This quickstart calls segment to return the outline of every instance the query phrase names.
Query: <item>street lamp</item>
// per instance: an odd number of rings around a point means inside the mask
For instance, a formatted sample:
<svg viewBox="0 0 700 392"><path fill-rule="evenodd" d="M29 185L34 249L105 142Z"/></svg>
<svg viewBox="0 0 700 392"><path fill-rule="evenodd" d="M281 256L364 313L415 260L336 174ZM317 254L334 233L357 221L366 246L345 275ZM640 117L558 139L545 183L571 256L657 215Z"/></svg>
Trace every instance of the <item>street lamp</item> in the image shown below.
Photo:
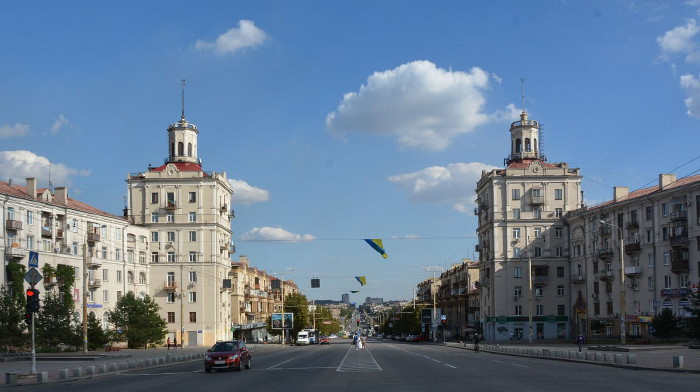
<svg viewBox="0 0 700 392"><path fill-rule="evenodd" d="M620 278L620 316L621 338L621 344L626 344L626 327L625 323L626 315L626 307L625 276L624 253L624 245L623 232L622 228L616 225L600 220L599 223L605 225L616 227L619 231L619 236L620 248L619 253L621 269Z"/></svg>
<svg viewBox="0 0 700 392"><path fill-rule="evenodd" d="M529 335L528 340L531 345L533 342L533 313L532 306L533 300L532 296L533 284L533 274L532 267L531 254L528 248L524 249L528 256L528 281L529 285L528 290L528 317ZM530 243L529 235L526 235L526 240L527 242L526 247L529 247Z"/></svg>
<svg viewBox="0 0 700 392"><path fill-rule="evenodd" d="M282 341L281 343L283 347L285 343L285 324L284 301L284 280L280 278L281 296L281 306L282 318L281 322L282 330ZM283 277L288 275L295 269L293 268L289 268L288 267L287 272L281 273L273 273L276 275L283 276Z"/></svg>
<svg viewBox="0 0 700 392"><path fill-rule="evenodd" d="M433 336L433 341L436 342L437 338L435 331L433 331L433 326L436 322L436 297L437 291L435 287L435 273L438 272L442 273L445 270L438 266L433 266L429 267L421 267L428 272L432 272L433 276L432 278L431 291L433 298L433 307L431 321L431 332Z"/></svg>

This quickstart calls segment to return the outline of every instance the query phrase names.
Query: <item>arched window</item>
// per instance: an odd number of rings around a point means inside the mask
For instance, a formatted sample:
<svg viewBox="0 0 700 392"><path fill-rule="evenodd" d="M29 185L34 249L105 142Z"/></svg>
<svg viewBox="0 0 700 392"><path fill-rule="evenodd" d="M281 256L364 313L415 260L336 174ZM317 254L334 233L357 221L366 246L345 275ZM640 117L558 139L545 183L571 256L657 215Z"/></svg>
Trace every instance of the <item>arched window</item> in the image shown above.
<svg viewBox="0 0 700 392"><path fill-rule="evenodd" d="M537 139L533 139L533 151L537 153L538 151Z"/></svg>
<svg viewBox="0 0 700 392"><path fill-rule="evenodd" d="M175 154L175 143L171 143L170 154L172 156L176 155Z"/></svg>
<svg viewBox="0 0 700 392"><path fill-rule="evenodd" d="M182 142L178 142L178 156L183 156L184 154L184 144Z"/></svg>
<svg viewBox="0 0 700 392"><path fill-rule="evenodd" d="M144 272L140 272L139 277L139 283L142 284L146 284L146 276Z"/></svg>
<svg viewBox="0 0 700 392"><path fill-rule="evenodd" d="M192 143L188 143L188 156L190 157L194 156L193 155Z"/></svg>
<svg viewBox="0 0 700 392"><path fill-rule="evenodd" d="M139 293L139 297L142 301L143 300L146 298L146 293L142 291Z"/></svg>
<svg viewBox="0 0 700 392"><path fill-rule="evenodd" d="M515 144L515 151L516 153L520 153L522 150L521 140L520 139L516 139Z"/></svg>
<svg viewBox="0 0 700 392"><path fill-rule="evenodd" d="M134 275L133 271L128 271L127 275L127 279L128 283L134 283Z"/></svg>
<svg viewBox="0 0 700 392"><path fill-rule="evenodd" d="M531 147L530 140L531 139L527 138L525 140L525 151L527 152L531 152Z"/></svg>
<svg viewBox="0 0 700 392"><path fill-rule="evenodd" d="M109 312L107 311L103 314L102 319L102 329L106 331L107 330L108 330L110 326L109 319Z"/></svg>

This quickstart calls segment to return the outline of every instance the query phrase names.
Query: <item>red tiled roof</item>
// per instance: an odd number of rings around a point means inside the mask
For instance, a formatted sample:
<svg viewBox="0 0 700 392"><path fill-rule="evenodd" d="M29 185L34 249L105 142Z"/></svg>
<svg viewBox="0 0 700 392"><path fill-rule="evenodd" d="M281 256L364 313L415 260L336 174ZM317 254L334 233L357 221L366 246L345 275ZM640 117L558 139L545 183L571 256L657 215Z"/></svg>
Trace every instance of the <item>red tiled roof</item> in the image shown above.
<svg viewBox="0 0 700 392"><path fill-rule="evenodd" d="M26 187L18 185L11 185L8 183L0 181L0 194L31 200L56 206L64 207L107 217L120 219L124 219L126 218L105 212L87 204L71 198L69 196L66 204L59 202L55 197L50 201L45 201L40 198L41 194L46 191L46 188L41 189L37 189L37 198L32 198L28 193Z"/></svg>
<svg viewBox="0 0 700 392"><path fill-rule="evenodd" d="M631 192L625 197L618 201L625 201L646 196L659 191L659 186L658 185L650 187L636 190ZM696 175L679 179L667 186L664 190L666 190L691 184L696 182L700 182L700 175ZM594 209L599 208L615 203L615 200L609 200L590 207L590 209Z"/></svg>
<svg viewBox="0 0 700 392"><path fill-rule="evenodd" d="M538 161L540 162L542 166L549 169L553 169L558 168L558 166L541 160L533 159L521 159L523 160L518 160L510 162L507 169L526 169L531 166L533 162Z"/></svg>
<svg viewBox="0 0 700 392"><path fill-rule="evenodd" d="M203 171L201 164L197 163L179 162L172 162L171 164L175 165L179 171ZM165 164L159 167L148 169L151 171L164 171L168 164Z"/></svg>

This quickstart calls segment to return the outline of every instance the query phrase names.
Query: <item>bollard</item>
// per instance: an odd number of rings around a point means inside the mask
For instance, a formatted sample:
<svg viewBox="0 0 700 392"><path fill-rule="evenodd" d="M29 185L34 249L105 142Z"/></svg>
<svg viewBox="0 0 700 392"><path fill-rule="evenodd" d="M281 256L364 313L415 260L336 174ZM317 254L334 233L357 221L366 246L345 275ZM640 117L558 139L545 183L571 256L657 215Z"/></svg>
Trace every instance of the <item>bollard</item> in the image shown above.
<svg viewBox="0 0 700 392"><path fill-rule="evenodd" d="M100 373L105 373L107 368L107 365L105 364L99 364L97 368L97 372Z"/></svg>
<svg viewBox="0 0 700 392"><path fill-rule="evenodd" d="M614 357L614 362L619 364L620 363L624 363L624 362L626 358L624 354L615 354Z"/></svg>
<svg viewBox="0 0 700 392"><path fill-rule="evenodd" d="M634 354L628 354L627 357L627 363L631 365L635 365L636 363L636 355Z"/></svg>
<svg viewBox="0 0 700 392"><path fill-rule="evenodd" d="M69 370L70 369L60 369L59 372L59 379L66 379L68 378Z"/></svg>
<svg viewBox="0 0 700 392"><path fill-rule="evenodd" d="M6 384L9 385L13 385L17 384L17 372L6 372Z"/></svg>
<svg viewBox="0 0 700 392"><path fill-rule="evenodd" d="M674 356L673 359L673 368L675 368L680 369L684 367L684 357L682 356Z"/></svg>
<svg viewBox="0 0 700 392"><path fill-rule="evenodd" d="M82 368L80 367L78 367L73 369L73 377L81 377L82 375Z"/></svg>
<svg viewBox="0 0 700 392"><path fill-rule="evenodd" d="M87 376L91 376L95 374L95 369L96 369L95 365L90 365L85 367L85 373Z"/></svg>
<svg viewBox="0 0 700 392"><path fill-rule="evenodd" d="M109 371L116 371L117 369L117 364L115 363L109 363L108 366Z"/></svg>
<svg viewBox="0 0 700 392"><path fill-rule="evenodd" d="M44 371L42 372L38 372L37 374L37 378L36 378L38 383L42 383L47 382L49 378L48 371Z"/></svg>

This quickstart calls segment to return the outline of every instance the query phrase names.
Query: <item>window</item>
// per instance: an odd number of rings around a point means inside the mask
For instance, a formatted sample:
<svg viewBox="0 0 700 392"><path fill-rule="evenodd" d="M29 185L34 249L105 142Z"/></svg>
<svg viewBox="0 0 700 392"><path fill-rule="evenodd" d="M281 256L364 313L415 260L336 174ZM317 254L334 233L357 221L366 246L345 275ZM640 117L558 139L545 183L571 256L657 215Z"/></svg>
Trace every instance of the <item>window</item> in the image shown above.
<svg viewBox="0 0 700 392"><path fill-rule="evenodd" d="M513 228L512 231L512 237L515 239L519 239L520 237L520 228Z"/></svg>
<svg viewBox="0 0 700 392"><path fill-rule="evenodd" d="M153 223L157 223L158 221L158 213L156 212L152 212L151 215L151 222Z"/></svg>
<svg viewBox="0 0 700 392"><path fill-rule="evenodd" d="M536 227L535 226L534 231L535 238L540 238L541 236L542 228L540 227Z"/></svg>
<svg viewBox="0 0 700 392"><path fill-rule="evenodd" d="M175 232L170 231L168 232L167 233L167 241L170 242L174 242L175 240Z"/></svg>
<svg viewBox="0 0 700 392"><path fill-rule="evenodd" d="M27 249L32 250L34 250L35 246L34 236L27 236Z"/></svg>
<svg viewBox="0 0 700 392"><path fill-rule="evenodd" d="M555 200L562 200L563 198L563 189L555 189Z"/></svg>
<svg viewBox="0 0 700 392"><path fill-rule="evenodd" d="M78 242L73 242L72 247L73 248L72 253L74 255L78 255Z"/></svg>
<svg viewBox="0 0 700 392"><path fill-rule="evenodd" d="M613 302L608 302L606 303L607 307L607 314L612 314L613 312Z"/></svg>
<svg viewBox="0 0 700 392"><path fill-rule="evenodd" d="M166 216L167 218L167 222L171 223L175 221L174 218L174 212L168 212Z"/></svg>
<svg viewBox="0 0 700 392"><path fill-rule="evenodd" d="M564 268L563 266L557 266L556 269L557 273L557 277L562 278L563 278L565 273Z"/></svg>
<svg viewBox="0 0 700 392"><path fill-rule="evenodd" d="M542 297L543 295L543 288L541 287L535 287L535 296L538 297Z"/></svg>
<svg viewBox="0 0 700 392"><path fill-rule="evenodd" d="M557 305L557 315L560 316L565 316L565 305L561 304L559 305Z"/></svg>
<svg viewBox="0 0 700 392"><path fill-rule="evenodd" d="M647 243L651 243L652 241L652 230L646 230L646 241Z"/></svg>
<svg viewBox="0 0 700 392"><path fill-rule="evenodd" d="M559 218L562 217L563 213L563 209L561 208L555 208L555 216Z"/></svg>
<svg viewBox="0 0 700 392"><path fill-rule="evenodd" d="M535 247L534 250L534 257L539 258L543 257L542 256L542 249L539 247Z"/></svg>
<svg viewBox="0 0 700 392"><path fill-rule="evenodd" d="M146 264L146 252L144 251L140 251L139 254L139 263L142 264Z"/></svg>
<svg viewBox="0 0 700 392"><path fill-rule="evenodd" d="M189 292L189 302L193 303L196 302L196 292Z"/></svg>
<svg viewBox="0 0 700 392"><path fill-rule="evenodd" d="M116 271L117 275L116 280L118 282L122 282L122 271L118 270Z"/></svg>
<svg viewBox="0 0 700 392"><path fill-rule="evenodd" d="M600 313L600 303L596 302L594 304L594 313L595 315L599 315Z"/></svg>
<svg viewBox="0 0 700 392"><path fill-rule="evenodd" d="M108 271L107 269L103 269L102 272L102 280L105 282L109 281L108 276L109 276Z"/></svg>
<svg viewBox="0 0 700 392"><path fill-rule="evenodd" d="M650 291L654 291L655 289L655 284L654 277L648 277L648 287Z"/></svg>
<svg viewBox="0 0 700 392"><path fill-rule="evenodd" d="M102 297L103 302L109 302L109 291L107 290L103 290L103 294Z"/></svg>
<svg viewBox="0 0 700 392"><path fill-rule="evenodd" d="M119 301L122 297L122 291L117 291L117 301Z"/></svg>
<svg viewBox="0 0 700 392"><path fill-rule="evenodd" d="M672 286L672 277L669 275L665 275L664 278L664 288L667 289L671 288Z"/></svg>
<svg viewBox="0 0 700 392"><path fill-rule="evenodd" d="M513 219L520 219L521 217L521 210L519 208L515 208L514 210L513 208Z"/></svg>
<svg viewBox="0 0 700 392"><path fill-rule="evenodd" d="M522 278L522 267L514 267L514 278Z"/></svg>
<svg viewBox="0 0 700 392"><path fill-rule="evenodd" d="M34 216L33 211L27 211L27 224L29 225L33 225L34 223Z"/></svg>
<svg viewBox="0 0 700 392"><path fill-rule="evenodd" d="M88 290L87 294L88 300L88 302L94 303L95 301L95 290Z"/></svg>
<svg viewBox="0 0 700 392"><path fill-rule="evenodd" d="M158 263L159 261L159 256L158 252L152 252L151 255L151 262L154 263Z"/></svg>
<svg viewBox="0 0 700 392"><path fill-rule="evenodd" d="M197 282L197 275L196 271L190 271L189 274L189 282Z"/></svg>
<svg viewBox="0 0 700 392"><path fill-rule="evenodd" d="M668 266L671 265L670 260L670 252L667 251L663 253L663 264L664 266Z"/></svg>
<svg viewBox="0 0 700 392"><path fill-rule="evenodd" d="M512 200L520 200L521 196L520 195L520 189L512 189Z"/></svg>
<svg viewBox="0 0 700 392"><path fill-rule="evenodd" d="M514 257L521 257L522 255L522 251L520 247L514 247L513 249L513 253Z"/></svg>
<svg viewBox="0 0 700 392"><path fill-rule="evenodd" d="M101 249L101 258L103 259L107 259L107 248L106 246L102 246Z"/></svg>
<svg viewBox="0 0 700 392"><path fill-rule="evenodd" d="M196 313L197 312L189 312L189 318L190 322L194 323L197 322Z"/></svg>
<svg viewBox="0 0 700 392"><path fill-rule="evenodd" d="M544 306L542 305L537 305L536 308L536 315L539 316L543 316L544 314Z"/></svg>
<svg viewBox="0 0 700 392"><path fill-rule="evenodd" d="M159 240L159 235L157 231L153 231L152 233L151 231L151 241L154 242L158 242Z"/></svg>
<svg viewBox="0 0 700 392"><path fill-rule="evenodd" d="M190 251L189 254L189 262L197 262L197 252L194 251Z"/></svg>
<svg viewBox="0 0 700 392"><path fill-rule="evenodd" d="M662 230L662 241L667 241L669 238L669 232L668 227L663 227Z"/></svg>
<svg viewBox="0 0 700 392"><path fill-rule="evenodd" d="M115 249L115 259L116 261L120 261L121 259L121 250L119 249Z"/></svg>
<svg viewBox="0 0 700 392"><path fill-rule="evenodd" d="M668 203L662 203L661 207L662 209L662 216L664 216L664 217L669 215L669 207Z"/></svg>
<svg viewBox="0 0 700 392"><path fill-rule="evenodd" d="M142 273L139 273L139 284L145 284L147 283L146 276L144 272L140 272Z"/></svg>
<svg viewBox="0 0 700 392"><path fill-rule="evenodd" d="M189 240L192 242L196 242L197 238L197 232L195 231L189 231Z"/></svg>
<svg viewBox="0 0 700 392"><path fill-rule="evenodd" d="M154 192L155 193L151 193L151 203L153 204L157 204L159 201L158 193Z"/></svg>
<svg viewBox="0 0 700 392"><path fill-rule="evenodd" d="M128 271L127 274L127 282L133 284L134 282L134 273L132 271Z"/></svg>
<svg viewBox="0 0 700 392"><path fill-rule="evenodd" d="M175 323L175 312L168 312L167 315L167 322L170 323Z"/></svg>
<svg viewBox="0 0 700 392"><path fill-rule="evenodd" d="M167 196L167 200L166 200L168 208L169 207L173 207L176 205L175 201L175 197L173 192L168 192L166 198Z"/></svg>
<svg viewBox="0 0 700 392"><path fill-rule="evenodd" d="M680 274L679 277L679 287L682 288L687 288L688 284L688 274Z"/></svg>
<svg viewBox="0 0 700 392"><path fill-rule="evenodd" d="M72 232L77 232L78 228L78 221L75 219L73 219L71 228Z"/></svg>
<svg viewBox="0 0 700 392"><path fill-rule="evenodd" d="M15 216L14 212L14 208L12 207L8 207L7 210L7 219L10 220L14 220Z"/></svg>
<svg viewBox="0 0 700 392"><path fill-rule="evenodd" d="M564 296L565 294L565 287L562 285L558 285L557 288L557 295L560 296Z"/></svg>
<svg viewBox="0 0 700 392"><path fill-rule="evenodd" d="M541 219L541 208L537 207L538 208L533 208L533 217L536 219Z"/></svg>
<svg viewBox="0 0 700 392"><path fill-rule="evenodd" d="M563 228L561 227L555 227L555 237L558 238L562 238L563 236Z"/></svg>
<svg viewBox="0 0 700 392"><path fill-rule="evenodd" d="M189 222L195 222L197 221L196 216L197 215L196 212L189 212Z"/></svg>
<svg viewBox="0 0 700 392"><path fill-rule="evenodd" d="M167 262L175 262L175 253L173 252L168 252L167 255Z"/></svg>
<svg viewBox="0 0 700 392"><path fill-rule="evenodd" d="M514 289L514 296L518 297L522 296L522 286L515 286Z"/></svg>
<svg viewBox="0 0 700 392"><path fill-rule="evenodd" d="M192 203L196 202L197 198L196 197L196 192L189 192L189 196L188 199L190 203Z"/></svg>
<svg viewBox="0 0 700 392"><path fill-rule="evenodd" d="M168 292L166 298L168 303L174 303L175 301L175 293L173 292Z"/></svg>
<svg viewBox="0 0 700 392"><path fill-rule="evenodd" d="M515 305L515 316L522 316L522 305Z"/></svg>
<svg viewBox="0 0 700 392"><path fill-rule="evenodd" d="M561 247L556 247L555 249L555 253L556 257L563 257L563 248Z"/></svg>
<svg viewBox="0 0 700 392"><path fill-rule="evenodd" d="M645 219L647 220L651 220L652 218L652 206L648 206L646 207L645 208Z"/></svg>

